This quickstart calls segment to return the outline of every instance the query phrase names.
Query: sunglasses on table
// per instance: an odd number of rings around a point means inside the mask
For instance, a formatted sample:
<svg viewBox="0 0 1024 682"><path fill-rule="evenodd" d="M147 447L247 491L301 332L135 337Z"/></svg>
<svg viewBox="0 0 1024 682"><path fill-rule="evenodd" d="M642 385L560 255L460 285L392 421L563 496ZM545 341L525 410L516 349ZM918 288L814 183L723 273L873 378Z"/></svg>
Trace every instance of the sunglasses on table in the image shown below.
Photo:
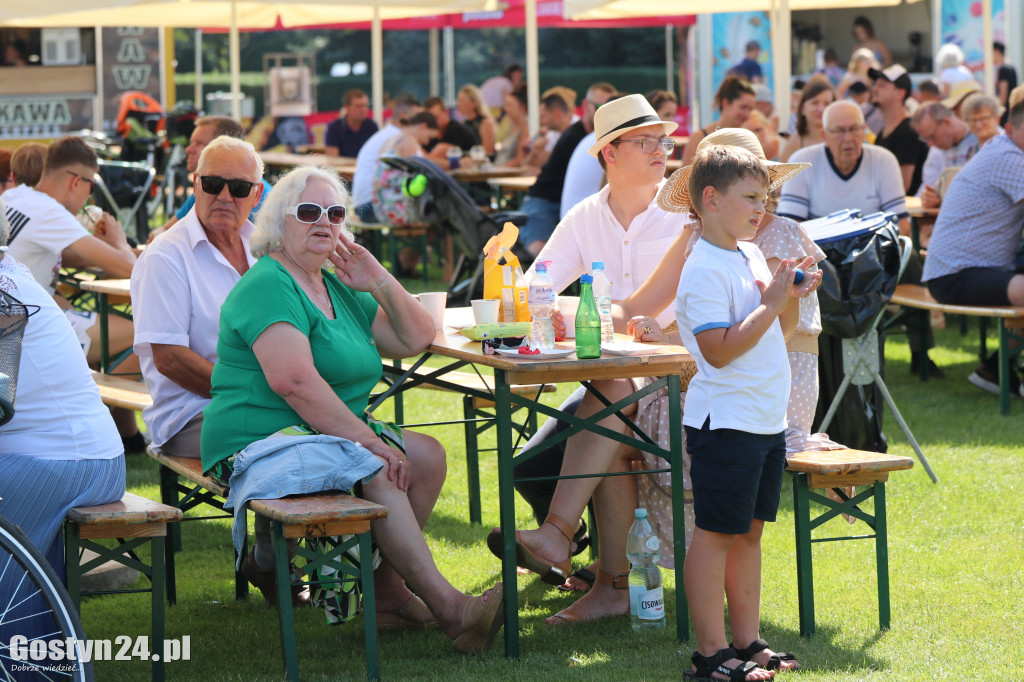
<svg viewBox="0 0 1024 682"><path fill-rule="evenodd" d="M293 216L302 223L311 224L318 222L322 216L326 213L329 223L336 225L340 225L344 222L346 215L346 207L339 205L331 205L326 208L314 203L302 203L285 210L285 214Z"/></svg>
<svg viewBox="0 0 1024 682"><path fill-rule="evenodd" d="M672 152L675 147L675 141L672 137L655 138L641 137L643 138L621 139L614 140L611 144L625 143L623 142L639 143L643 153L652 154L656 152L659 148L667 154Z"/></svg>
<svg viewBox="0 0 1024 682"><path fill-rule="evenodd" d="M257 183L252 182L239 179L227 179L217 176L200 176L200 184L203 191L208 194L216 196L221 193L226 184L232 197L240 199L248 197Z"/></svg>

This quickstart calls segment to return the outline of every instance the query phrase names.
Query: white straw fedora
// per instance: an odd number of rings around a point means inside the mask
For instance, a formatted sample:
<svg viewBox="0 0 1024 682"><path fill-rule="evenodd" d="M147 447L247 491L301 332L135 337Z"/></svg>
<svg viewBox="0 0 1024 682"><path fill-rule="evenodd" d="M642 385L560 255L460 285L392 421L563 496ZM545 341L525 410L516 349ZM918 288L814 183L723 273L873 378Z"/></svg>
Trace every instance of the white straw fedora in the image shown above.
<svg viewBox="0 0 1024 682"><path fill-rule="evenodd" d="M748 150L761 160L768 170L770 181L769 191L773 191L797 174L810 167L811 163L782 163L766 160L760 142L753 132L742 128L721 128L703 138L696 149L698 153L708 145L737 146ZM658 194L656 200L659 207L668 212L689 212L691 204L688 187L691 166L687 166L674 172L664 184Z"/></svg>
<svg viewBox="0 0 1024 682"><path fill-rule="evenodd" d="M678 128L678 123L662 120L643 95L633 94L614 100L603 105L597 111L594 118L594 127L597 138L595 143L589 150L590 155L597 158L601 149L611 142L627 132L637 128L658 124L662 125L665 135L669 135Z"/></svg>

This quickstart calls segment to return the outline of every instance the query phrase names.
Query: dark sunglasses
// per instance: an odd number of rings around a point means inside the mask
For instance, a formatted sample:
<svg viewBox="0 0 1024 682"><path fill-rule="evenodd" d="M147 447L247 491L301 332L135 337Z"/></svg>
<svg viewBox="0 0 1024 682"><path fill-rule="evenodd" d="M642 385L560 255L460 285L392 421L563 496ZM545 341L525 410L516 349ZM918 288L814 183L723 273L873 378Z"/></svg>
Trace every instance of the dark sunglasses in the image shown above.
<svg viewBox="0 0 1024 682"><path fill-rule="evenodd" d="M247 181L239 179L227 179L217 176L200 176L200 182L202 190L208 194L216 196L221 193L226 184L232 197L240 199L248 197L257 183Z"/></svg>
<svg viewBox="0 0 1024 682"><path fill-rule="evenodd" d="M315 203L302 203L285 210L285 214L295 216L301 223L312 224L318 222L322 215L326 213L329 222L334 225L339 225L344 222L346 215L346 207L339 205L333 205L325 208Z"/></svg>
<svg viewBox="0 0 1024 682"><path fill-rule="evenodd" d="M89 183L90 187L90 193L95 191L96 185L96 181L80 174L74 172L68 169L66 172L83 181Z"/></svg>

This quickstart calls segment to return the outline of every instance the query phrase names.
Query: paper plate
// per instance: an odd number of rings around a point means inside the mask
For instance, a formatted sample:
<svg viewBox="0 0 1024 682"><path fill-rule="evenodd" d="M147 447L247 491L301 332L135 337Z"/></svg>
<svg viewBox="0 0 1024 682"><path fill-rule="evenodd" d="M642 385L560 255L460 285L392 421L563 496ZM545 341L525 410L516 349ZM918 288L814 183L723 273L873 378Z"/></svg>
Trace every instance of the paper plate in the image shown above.
<svg viewBox="0 0 1024 682"><path fill-rule="evenodd" d="M548 360L566 357L574 353L576 349L557 349L546 351L542 350L539 354L520 354L517 350L497 349L494 351L498 354L506 357L530 360Z"/></svg>
<svg viewBox="0 0 1024 682"><path fill-rule="evenodd" d="M654 345L630 341L618 341L614 342L601 344L602 353L606 353L623 356L632 355L648 355L654 352Z"/></svg>

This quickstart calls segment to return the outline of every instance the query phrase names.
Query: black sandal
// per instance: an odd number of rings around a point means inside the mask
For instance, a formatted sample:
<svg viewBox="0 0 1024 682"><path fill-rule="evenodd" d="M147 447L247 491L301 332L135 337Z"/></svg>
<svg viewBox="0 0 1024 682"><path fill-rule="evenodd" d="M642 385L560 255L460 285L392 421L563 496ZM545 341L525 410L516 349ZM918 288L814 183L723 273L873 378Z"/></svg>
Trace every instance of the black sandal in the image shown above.
<svg viewBox="0 0 1024 682"><path fill-rule="evenodd" d="M744 682L749 674L761 667L749 660L745 661L738 667L729 667L724 663L731 659L740 659L744 658L732 647L719 650L714 656L706 657L695 651L690 657L696 671L683 671L683 679L695 682L723 682L718 678L712 677L715 672L726 676L729 681Z"/></svg>
<svg viewBox="0 0 1024 682"><path fill-rule="evenodd" d="M776 652L763 667L767 670L771 671L778 670L783 670L782 665L783 662L793 662L797 663L797 668L787 668L786 670L799 670L799 663L793 654L786 652ZM733 645L738 657L744 660L753 662L753 657L757 654L769 648L768 643L763 639L758 639L745 649L741 649Z"/></svg>

